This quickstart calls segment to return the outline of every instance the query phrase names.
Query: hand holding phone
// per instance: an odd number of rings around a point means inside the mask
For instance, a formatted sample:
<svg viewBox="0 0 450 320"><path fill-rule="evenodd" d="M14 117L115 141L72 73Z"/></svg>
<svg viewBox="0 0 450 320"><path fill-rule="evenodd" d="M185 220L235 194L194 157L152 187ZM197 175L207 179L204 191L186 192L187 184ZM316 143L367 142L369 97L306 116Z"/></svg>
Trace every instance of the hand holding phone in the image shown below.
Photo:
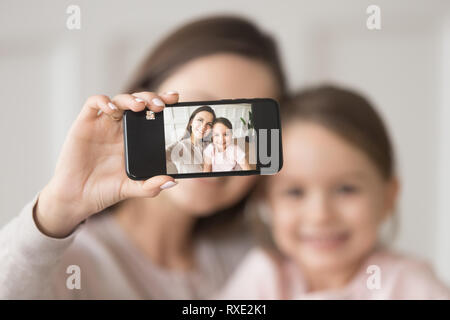
<svg viewBox="0 0 450 320"><path fill-rule="evenodd" d="M52 178L40 193L34 212L36 224L43 233L53 237L63 237L67 235L82 221L92 215L122 200L133 197L154 197L161 191L161 187L174 182L174 178L164 175L153 177L145 181L135 181L128 178L124 169L122 116L124 111L140 112L145 109L156 113L164 109L161 105L174 103L178 101L178 94L174 93L157 95L151 92L141 92L132 95L128 94L120 94L111 99L103 95L91 96L85 103L68 133L58 159L57 165Z"/></svg>
<svg viewBox="0 0 450 320"><path fill-rule="evenodd" d="M262 174L274 174L282 168L282 154L279 109L277 102L272 99L234 99L230 100L184 102L167 105L162 112L156 113L149 110L138 112L126 111L123 119L126 172L131 179L142 180L158 175L169 175L175 178L185 178L219 176Z"/></svg>

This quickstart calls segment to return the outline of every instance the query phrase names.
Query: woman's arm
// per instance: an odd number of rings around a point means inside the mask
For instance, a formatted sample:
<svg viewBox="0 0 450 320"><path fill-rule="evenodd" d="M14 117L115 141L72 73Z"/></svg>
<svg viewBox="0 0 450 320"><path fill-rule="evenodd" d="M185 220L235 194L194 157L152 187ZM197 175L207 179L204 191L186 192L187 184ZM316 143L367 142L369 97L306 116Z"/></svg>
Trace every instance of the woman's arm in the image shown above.
<svg viewBox="0 0 450 320"><path fill-rule="evenodd" d="M112 119L120 120L125 110L140 111L147 107L156 112L160 112L164 107L153 104L155 97L170 104L178 101L178 94L163 95L158 98L156 94L149 92L141 92L133 95L125 94L118 95L112 99L106 96L94 96L89 98L72 126L64 143L53 177L40 194L36 210L36 222L41 231L48 236L59 238L63 238L72 232L76 226L90 216L122 200L133 197L153 197L159 193L161 185L174 179L168 176L156 176L145 181L135 181L128 178L124 170L122 121L116 121Z"/></svg>
<svg viewBox="0 0 450 320"><path fill-rule="evenodd" d="M164 107L155 103L155 97L166 103L174 103L178 101L178 94L166 94L159 96L150 92L142 92L132 95L126 94L118 95L112 99L102 95L89 97L69 131L60 153L54 174L50 181L36 197L23 209L21 213L0 231L0 298L44 298L48 296L46 292L51 274L61 256L73 240L77 226L90 216L122 200L133 197L155 197L161 190L161 186L174 179L168 176L157 176L145 181L135 181L128 178L124 169L123 146L123 131L121 118L125 110L140 111L146 107L159 113Z"/></svg>

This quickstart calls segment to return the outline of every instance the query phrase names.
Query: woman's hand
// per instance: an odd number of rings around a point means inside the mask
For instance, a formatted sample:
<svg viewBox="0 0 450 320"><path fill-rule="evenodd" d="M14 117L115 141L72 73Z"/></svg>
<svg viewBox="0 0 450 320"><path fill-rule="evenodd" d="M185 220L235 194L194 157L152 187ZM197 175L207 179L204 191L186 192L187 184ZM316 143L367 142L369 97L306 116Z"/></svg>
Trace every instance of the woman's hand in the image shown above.
<svg viewBox="0 0 450 320"><path fill-rule="evenodd" d="M177 93L168 93L159 96L150 92L140 92L132 95L126 94L118 95L111 100L106 96L100 95L91 97L87 100L69 132L62 148L53 177L41 192L34 213L35 221L41 231L52 237L65 237L73 231L77 225L90 216L124 199L135 197L154 197L163 189L175 184L173 178L166 176L157 176L144 181L137 181L129 179L125 173L122 117L124 110L141 111L147 106L151 110L157 112L162 111L165 103L176 103L179 97Z"/></svg>

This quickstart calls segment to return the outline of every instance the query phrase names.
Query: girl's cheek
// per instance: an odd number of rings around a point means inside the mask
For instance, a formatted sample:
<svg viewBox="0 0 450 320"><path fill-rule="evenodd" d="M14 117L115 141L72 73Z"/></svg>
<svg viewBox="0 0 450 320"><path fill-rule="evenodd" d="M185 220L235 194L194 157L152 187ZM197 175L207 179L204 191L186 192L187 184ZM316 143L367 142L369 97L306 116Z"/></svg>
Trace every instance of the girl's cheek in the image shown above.
<svg viewBox="0 0 450 320"><path fill-rule="evenodd" d="M293 219L295 215L292 211L288 202L283 199L278 193L277 190L270 190L268 193L269 206L270 210L270 214L271 228L275 241L278 246L283 246L282 243L285 243L288 239L287 234L291 232ZM271 185L271 181L269 179L268 183L269 187Z"/></svg>
<svg viewBox="0 0 450 320"><path fill-rule="evenodd" d="M364 195L345 201L341 201L339 204L340 208L339 211L346 214L344 214L348 223L359 227L363 226L370 227L377 227L377 221L379 220L380 212L380 207L377 203L377 199Z"/></svg>
<svg viewBox="0 0 450 320"><path fill-rule="evenodd" d="M340 216L340 220L351 233L351 242L350 244L353 248L353 253L361 253L366 250L368 250L376 243L377 231L379 226L378 222L379 208L372 198L362 196L351 201L341 201L339 208Z"/></svg>
<svg viewBox="0 0 450 320"><path fill-rule="evenodd" d="M295 213L288 210L279 208L276 212L273 213L272 225L272 229L274 233L275 242L280 249L286 253L293 252L297 244L297 238L298 220L296 217Z"/></svg>

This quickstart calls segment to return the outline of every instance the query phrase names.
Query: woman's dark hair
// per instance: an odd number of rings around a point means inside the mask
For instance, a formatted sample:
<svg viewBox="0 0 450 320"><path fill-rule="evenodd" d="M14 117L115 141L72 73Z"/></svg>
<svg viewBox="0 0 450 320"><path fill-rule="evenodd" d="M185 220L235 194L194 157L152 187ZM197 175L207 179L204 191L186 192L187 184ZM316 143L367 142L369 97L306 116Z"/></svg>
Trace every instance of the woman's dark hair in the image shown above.
<svg viewBox="0 0 450 320"><path fill-rule="evenodd" d="M182 139L185 139L190 137L192 133L192 122L196 115L201 112L204 111L211 113L213 116L213 122L215 121L216 117L215 111L209 106L205 106L207 105L196 108L189 117L189 120L186 127L185 134Z"/></svg>
<svg viewBox="0 0 450 320"><path fill-rule="evenodd" d="M223 117L219 117L218 119L217 117L213 123L214 126L216 123L220 123L227 127L228 129L232 129L232 124L228 119Z"/></svg>
<svg viewBox="0 0 450 320"><path fill-rule="evenodd" d="M214 16L197 20L187 24L176 30L162 41L156 47L143 62L127 87L126 92L133 92L154 90L178 68L193 59L218 53L234 53L242 56L259 60L271 69L278 85L279 96L285 95L286 87L286 82L276 43L271 36L261 31L257 26L247 19L235 16Z"/></svg>
<svg viewBox="0 0 450 320"><path fill-rule="evenodd" d="M311 121L322 125L336 134L340 136L363 152L375 165L382 177L387 180L391 178L394 174L394 168L395 162L393 148L386 128L380 116L368 100L357 92L331 85L325 85L303 90L292 96L286 103L282 109L283 117L285 124L295 120Z"/></svg>

